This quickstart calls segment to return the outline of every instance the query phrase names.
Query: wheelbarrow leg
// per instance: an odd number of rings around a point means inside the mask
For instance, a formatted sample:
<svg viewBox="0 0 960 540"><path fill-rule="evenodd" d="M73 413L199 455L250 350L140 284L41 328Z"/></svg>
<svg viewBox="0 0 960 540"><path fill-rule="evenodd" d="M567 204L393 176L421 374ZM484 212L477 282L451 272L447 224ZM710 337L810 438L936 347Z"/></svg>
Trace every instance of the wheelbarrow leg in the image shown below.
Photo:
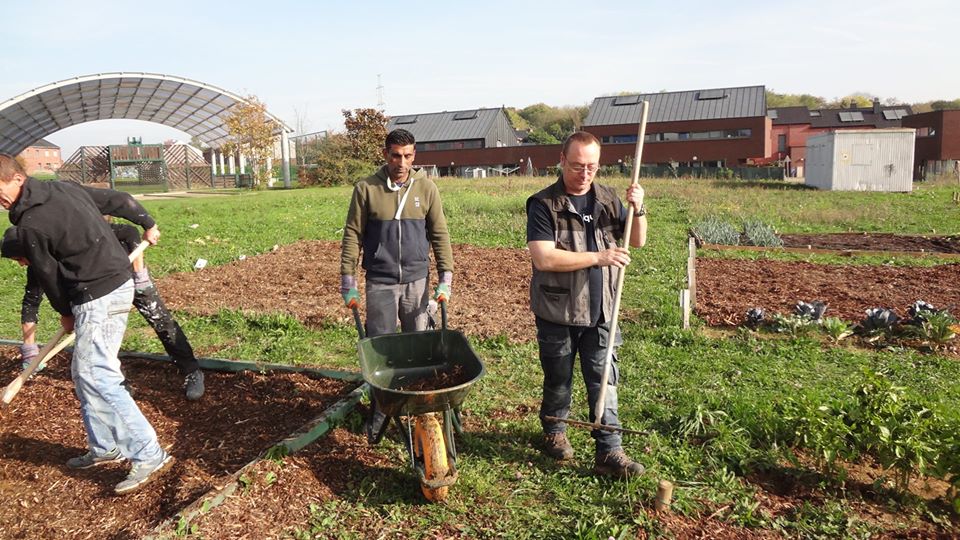
<svg viewBox="0 0 960 540"><path fill-rule="evenodd" d="M366 420L364 425L368 443L372 445L379 444L383 437L389 425L389 418L380 410L375 400L371 399L371 411L370 415Z"/></svg>

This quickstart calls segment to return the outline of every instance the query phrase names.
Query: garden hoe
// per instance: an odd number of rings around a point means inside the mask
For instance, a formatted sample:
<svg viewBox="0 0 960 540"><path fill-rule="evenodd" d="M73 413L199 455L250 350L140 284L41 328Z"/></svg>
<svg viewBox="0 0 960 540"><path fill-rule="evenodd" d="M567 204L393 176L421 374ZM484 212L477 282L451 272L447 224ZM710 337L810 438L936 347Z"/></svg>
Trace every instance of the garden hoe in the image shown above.
<svg viewBox="0 0 960 540"><path fill-rule="evenodd" d="M71 332L67 334L66 330L61 328L53 339L49 341L25 369L12 381L4 389L0 402L4 406L8 405L18 393L26 381L35 372L39 365L46 362L74 341L75 333ZM150 244L143 240L134 251L129 254L129 259L131 263L139 257Z"/></svg>
<svg viewBox="0 0 960 540"><path fill-rule="evenodd" d="M594 415L596 422L589 422L575 421L550 416L544 417L551 421L568 423L575 426L614 432L646 434L645 432L610 426L601 423L605 407L606 393L610 373L619 312L624 280L627 268L625 267L619 272L614 300L612 318L610 322L611 331L608 340L599 396L595 408ZM641 110L641 117L633 165L631 185L637 185L639 181L640 166L648 112L648 102L644 99ZM636 210L630 202L624 233L624 246L628 248L632 232L633 214Z"/></svg>

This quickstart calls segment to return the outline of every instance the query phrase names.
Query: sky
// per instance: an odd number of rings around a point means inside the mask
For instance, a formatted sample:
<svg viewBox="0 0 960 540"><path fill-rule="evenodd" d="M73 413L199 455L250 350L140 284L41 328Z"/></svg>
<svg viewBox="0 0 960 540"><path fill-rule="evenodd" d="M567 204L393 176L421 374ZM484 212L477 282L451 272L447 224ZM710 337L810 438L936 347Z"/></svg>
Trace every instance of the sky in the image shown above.
<svg viewBox="0 0 960 540"><path fill-rule="evenodd" d="M954 0L877 1L735 2L698 1L538 2L488 0L480 2L408 2L166 1L157 3L34 0L4 6L0 90L0 103L48 83L83 75L124 71L157 73L195 79L242 95L256 95L271 112L297 131L343 130L341 110L377 106L382 92L383 109L389 116L506 105L520 108L539 102L554 106L589 104L594 97L622 92L653 92L756 85L781 93L806 93L831 99L859 92L909 103L960 97L960 64L955 57L960 20L960 4ZM146 143L190 137L165 126L130 120L107 120L76 125L47 136L67 157L80 145L122 144L132 135Z"/></svg>

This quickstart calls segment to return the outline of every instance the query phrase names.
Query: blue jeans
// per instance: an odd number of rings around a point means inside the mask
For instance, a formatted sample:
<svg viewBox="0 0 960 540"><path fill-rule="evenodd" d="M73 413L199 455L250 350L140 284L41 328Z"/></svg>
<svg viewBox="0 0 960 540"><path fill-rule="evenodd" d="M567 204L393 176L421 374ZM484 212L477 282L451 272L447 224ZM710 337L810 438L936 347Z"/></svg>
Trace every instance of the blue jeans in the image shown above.
<svg viewBox="0 0 960 540"><path fill-rule="evenodd" d="M153 462L164 456L155 432L126 389L121 386L124 378L121 372L118 356L134 294L133 281L129 280L107 295L73 307L76 340L71 367L71 373L87 436L89 449L99 456L117 447L122 455L133 462Z"/></svg>
<svg viewBox="0 0 960 540"><path fill-rule="evenodd" d="M546 434L565 432L565 424L546 420L546 416L568 418L572 400L573 369L576 357L579 352L581 372L587 388L590 423L595 421L595 409L599 396L609 332L609 322L592 327L569 326L552 323L537 317L537 334L540 360L544 375L543 396L540 412L541 424ZM606 393L602 424L619 428L617 392L619 372L615 347ZM596 429L590 432L595 441L597 453L605 453L621 448L622 439L620 434ZM615 345L620 345L623 339L617 331Z"/></svg>

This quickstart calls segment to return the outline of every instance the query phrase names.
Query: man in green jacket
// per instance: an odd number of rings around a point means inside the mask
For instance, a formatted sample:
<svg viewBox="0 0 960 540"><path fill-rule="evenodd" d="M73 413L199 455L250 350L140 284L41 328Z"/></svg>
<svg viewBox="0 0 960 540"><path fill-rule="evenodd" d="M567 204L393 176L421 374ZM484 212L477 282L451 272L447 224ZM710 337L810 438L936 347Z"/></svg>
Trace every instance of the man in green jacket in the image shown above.
<svg viewBox="0 0 960 540"><path fill-rule="evenodd" d="M433 295L438 302L449 301L453 274L453 255L439 191L422 170L413 168L415 156L415 138L408 130L398 129L387 134L383 152L386 164L373 175L357 183L354 189L343 233L341 259L341 291L347 308L357 306L360 298L357 286L357 265L362 253L361 265L366 273L366 329L368 337L397 332L397 319L403 332L427 330L429 317L427 312L428 302L429 251L431 247L436 261L439 280ZM375 443L382 435L383 417L377 410L368 424L368 437Z"/></svg>

